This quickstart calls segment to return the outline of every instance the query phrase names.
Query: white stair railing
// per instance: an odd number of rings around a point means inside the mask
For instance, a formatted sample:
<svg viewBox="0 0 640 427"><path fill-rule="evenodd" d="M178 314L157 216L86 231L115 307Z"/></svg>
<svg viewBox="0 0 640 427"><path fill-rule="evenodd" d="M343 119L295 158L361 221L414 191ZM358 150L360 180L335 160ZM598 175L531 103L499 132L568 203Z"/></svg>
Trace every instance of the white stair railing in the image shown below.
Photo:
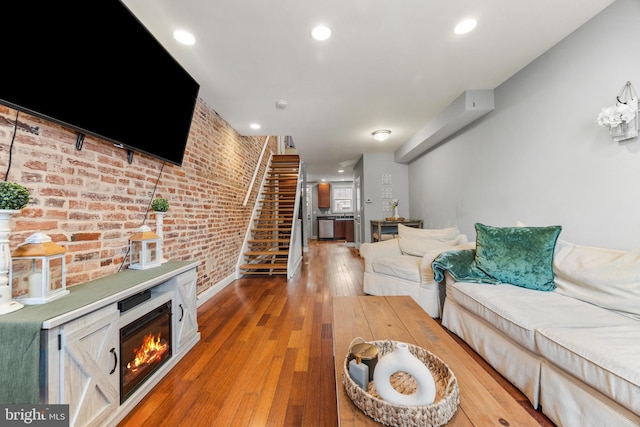
<svg viewBox="0 0 640 427"><path fill-rule="evenodd" d="M264 142L262 150L254 171L253 176L248 188L242 207L246 207L252 191L253 186L254 186L257 175L269 141L270 136L267 136Z"/></svg>

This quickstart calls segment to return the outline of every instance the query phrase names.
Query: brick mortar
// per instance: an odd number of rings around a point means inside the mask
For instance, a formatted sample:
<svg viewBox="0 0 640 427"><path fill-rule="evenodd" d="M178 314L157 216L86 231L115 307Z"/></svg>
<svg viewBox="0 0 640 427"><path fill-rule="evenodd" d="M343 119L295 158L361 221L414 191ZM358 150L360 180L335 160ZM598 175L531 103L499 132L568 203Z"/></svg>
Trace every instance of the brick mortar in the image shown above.
<svg viewBox="0 0 640 427"><path fill-rule="evenodd" d="M156 181L162 169L155 196L167 198L171 206L163 222L164 256L172 260L199 260L198 293L233 274L259 188L255 185L246 207L242 206L266 137L242 137L200 99L196 106L182 167L166 164L162 167L162 161L136 152L132 164L128 164L125 151L104 140L86 135L81 152L75 149L76 133L69 128L20 112L8 180L24 184L31 193L30 204L11 220L12 230L10 245L12 250L29 235L35 232L42 232L67 249L67 286L71 286L115 273L119 270L128 247L128 237L143 223ZM0 105L0 166L3 180L7 168L16 110ZM155 230L155 215L150 211L145 223ZM267 153L276 151L277 142L274 136L269 142ZM18 286L14 291L14 297L26 292L26 286ZM263 175L268 159L265 155L259 170L259 176ZM39 134L30 133L25 126L39 127Z"/></svg>

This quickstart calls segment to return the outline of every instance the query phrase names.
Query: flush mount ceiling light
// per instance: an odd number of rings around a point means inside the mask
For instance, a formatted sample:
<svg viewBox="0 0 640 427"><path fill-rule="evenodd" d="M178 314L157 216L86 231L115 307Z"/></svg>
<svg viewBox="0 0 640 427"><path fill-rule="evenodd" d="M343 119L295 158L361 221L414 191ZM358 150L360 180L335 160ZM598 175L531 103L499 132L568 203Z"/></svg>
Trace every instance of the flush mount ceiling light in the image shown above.
<svg viewBox="0 0 640 427"><path fill-rule="evenodd" d="M466 19L457 24L454 29L454 33L460 35L465 34L473 30L477 25L477 21L474 19Z"/></svg>
<svg viewBox="0 0 640 427"><path fill-rule="evenodd" d="M251 123L250 126L251 129L257 130L261 128L260 124L256 123Z"/></svg>
<svg viewBox="0 0 640 427"><path fill-rule="evenodd" d="M311 30L311 35L315 40L322 41L329 39L331 36L331 29L323 25L319 25L315 27Z"/></svg>
<svg viewBox="0 0 640 427"><path fill-rule="evenodd" d="M391 131L387 129L381 129L379 130L373 131L371 135L372 135L375 140L380 141L384 141L388 139L391 133Z"/></svg>
<svg viewBox="0 0 640 427"><path fill-rule="evenodd" d="M195 37L190 33L184 30L176 30L173 34L174 39L178 41L180 43L186 45L191 45L195 44Z"/></svg>

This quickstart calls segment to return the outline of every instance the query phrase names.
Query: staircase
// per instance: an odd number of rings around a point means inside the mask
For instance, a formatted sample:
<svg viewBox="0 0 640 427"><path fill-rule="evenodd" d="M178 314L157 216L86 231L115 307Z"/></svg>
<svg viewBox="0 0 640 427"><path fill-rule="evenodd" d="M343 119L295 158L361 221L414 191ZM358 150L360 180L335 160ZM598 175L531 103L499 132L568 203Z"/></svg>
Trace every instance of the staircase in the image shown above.
<svg viewBox="0 0 640 427"><path fill-rule="evenodd" d="M296 194L299 172L300 160L298 155L274 155L264 184L251 230L244 254L245 262L239 266L239 273L243 275L287 275L290 247L292 240L292 234L293 222L295 218Z"/></svg>

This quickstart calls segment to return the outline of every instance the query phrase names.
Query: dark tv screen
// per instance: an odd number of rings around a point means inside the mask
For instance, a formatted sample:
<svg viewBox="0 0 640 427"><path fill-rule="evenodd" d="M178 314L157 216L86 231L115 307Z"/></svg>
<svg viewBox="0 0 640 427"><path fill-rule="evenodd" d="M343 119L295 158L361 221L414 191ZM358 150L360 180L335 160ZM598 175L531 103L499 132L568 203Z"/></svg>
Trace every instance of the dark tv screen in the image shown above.
<svg viewBox="0 0 640 427"><path fill-rule="evenodd" d="M0 67L0 103L67 126L81 133L94 135L134 151L142 152L177 165L182 163L198 93L199 85L150 33L122 2L115 0L45 2L20 0L3 4L2 11L3 21L0 30L4 54Z"/></svg>

